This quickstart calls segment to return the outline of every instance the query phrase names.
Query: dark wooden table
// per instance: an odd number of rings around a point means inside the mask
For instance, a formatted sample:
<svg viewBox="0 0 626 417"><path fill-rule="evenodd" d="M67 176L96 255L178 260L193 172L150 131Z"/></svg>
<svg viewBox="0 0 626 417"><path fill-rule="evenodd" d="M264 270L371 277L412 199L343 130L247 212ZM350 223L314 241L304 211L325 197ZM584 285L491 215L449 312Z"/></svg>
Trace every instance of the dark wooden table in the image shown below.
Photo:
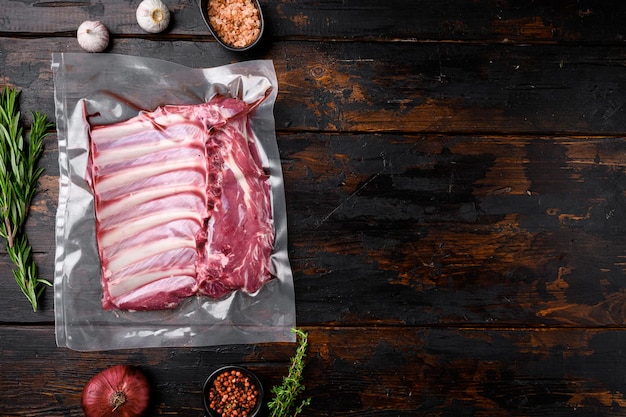
<svg viewBox="0 0 626 417"><path fill-rule="evenodd" d="M626 5L623 1L381 0L308 1L261 0L267 24L264 42L254 50L236 55L221 48L207 32L194 0L166 0L174 19L168 32L148 36L136 25L134 11L140 0L3 0L0 4L0 84L19 88L23 113L38 109L54 120L51 52L80 52L74 33L83 20L101 20L112 32L112 45L106 52L161 58L193 67L209 67L256 58L273 59L280 89L274 113L286 187L291 263L294 270L298 327L309 332L310 348L304 380L312 402L304 416L624 416L626 410ZM281 381L295 344L228 345L202 348L158 348L82 353L55 346L53 291L45 291L40 311L34 313L13 280L9 258L2 247L0 263L0 416L79 416L82 386L97 372L116 363L138 365L148 374L155 392L150 415L202 416L201 386L209 371L222 364L242 364L256 371L268 387ZM45 169L27 226L42 277L50 279L54 269L54 224L58 194L57 137L52 130L41 163Z"/></svg>

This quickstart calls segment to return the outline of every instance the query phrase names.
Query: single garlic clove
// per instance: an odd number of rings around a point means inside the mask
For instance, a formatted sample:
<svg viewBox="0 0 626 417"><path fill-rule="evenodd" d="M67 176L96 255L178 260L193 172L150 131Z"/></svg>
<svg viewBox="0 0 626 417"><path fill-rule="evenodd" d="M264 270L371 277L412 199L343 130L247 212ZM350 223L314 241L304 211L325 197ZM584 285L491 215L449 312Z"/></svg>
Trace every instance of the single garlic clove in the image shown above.
<svg viewBox="0 0 626 417"><path fill-rule="evenodd" d="M167 6L160 0L143 0L139 5L136 11L136 16L139 26L145 31L151 33L160 33L168 27L170 20L170 12Z"/></svg>
<svg viewBox="0 0 626 417"><path fill-rule="evenodd" d="M82 49L88 52L101 52L105 50L109 43L109 32L105 25L98 21L84 21L79 27L77 31L77 40Z"/></svg>

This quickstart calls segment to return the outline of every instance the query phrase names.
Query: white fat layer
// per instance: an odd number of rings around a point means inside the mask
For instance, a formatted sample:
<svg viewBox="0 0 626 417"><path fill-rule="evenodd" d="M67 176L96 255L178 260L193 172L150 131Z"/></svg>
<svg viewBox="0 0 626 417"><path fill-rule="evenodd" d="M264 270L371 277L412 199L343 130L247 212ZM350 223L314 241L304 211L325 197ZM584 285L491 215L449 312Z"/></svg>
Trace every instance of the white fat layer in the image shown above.
<svg viewBox="0 0 626 417"><path fill-rule="evenodd" d="M134 167L129 169L121 170L116 174L99 180L96 184L96 191L99 193L104 193L118 188L127 184L136 182L162 174L169 172L178 172L186 170L193 170L195 166L204 171L205 167L201 162L202 158L195 157L182 159L165 164L160 162L149 164L139 167Z"/></svg>
<svg viewBox="0 0 626 417"><path fill-rule="evenodd" d="M136 134L143 133L150 129L155 130L155 125L171 125L188 122L182 115L174 114L168 113L170 114L159 115L155 117L145 117L132 122L113 125L95 129L92 130L91 137L99 143L106 143L123 138L125 138Z"/></svg>
<svg viewBox="0 0 626 417"><path fill-rule="evenodd" d="M119 148L99 150L95 161L99 167L109 164L134 160L140 157L158 152L189 145L195 142L186 137L177 138L168 140L161 140L148 146L142 144L123 147L123 154Z"/></svg>
<svg viewBox="0 0 626 417"><path fill-rule="evenodd" d="M99 208L97 212L98 219L101 221L119 213L125 213L137 206L141 204L168 196L177 195L188 193L196 193L203 194L204 188L193 185L176 185L174 186L161 186L145 189L131 193L127 196L116 201L105 205Z"/></svg>
<svg viewBox="0 0 626 417"><path fill-rule="evenodd" d="M191 267L192 268L186 268L168 269L167 271L159 270L113 280L108 283L109 295L113 298L118 297L137 288L164 278L169 278L179 276L188 276L190 279L195 280L195 268Z"/></svg>
<svg viewBox="0 0 626 417"><path fill-rule="evenodd" d="M229 155L225 157L225 162L228 167L232 172L244 193L244 200L246 207L253 207L254 203L251 199L251 192L249 184L245 176L237 164L233 157L229 153Z"/></svg>
<svg viewBox="0 0 626 417"><path fill-rule="evenodd" d="M152 213L140 219L136 218L130 218L125 222L117 224L112 228L102 231L100 237L100 245L106 248L122 240L129 239L137 234L158 226L179 220L188 219L195 221L198 225L202 225L202 217L200 213L190 210L170 210L156 213Z"/></svg>
<svg viewBox="0 0 626 417"><path fill-rule="evenodd" d="M157 241L138 246L134 248L129 248L122 253L112 258L107 266L107 269L112 275L123 269L133 264L171 250L186 248L192 248L196 251L196 243L195 239L187 237L176 237Z"/></svg>

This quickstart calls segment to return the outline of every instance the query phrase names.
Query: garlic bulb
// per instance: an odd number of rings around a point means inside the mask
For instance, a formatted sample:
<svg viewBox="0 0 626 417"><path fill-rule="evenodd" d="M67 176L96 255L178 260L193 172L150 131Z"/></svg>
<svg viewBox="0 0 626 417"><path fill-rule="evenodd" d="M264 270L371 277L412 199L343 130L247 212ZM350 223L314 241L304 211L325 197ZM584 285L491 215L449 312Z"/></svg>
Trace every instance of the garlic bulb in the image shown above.
<svg viewBox="0 0 626 417"><path fill-rule="evenodd" d="M109 32L105 25L98 21L84 21L79 27L77 31L77 40L80 46L87 52L102 52L108 46L109 40Z"/></svg>
<svg viewBox="0 0 626 417"><path fill-rule="evenodd" d="M136 11L136 15L137 21L140 27L147 32L152 33L157 33L163 31L168 27L170 20L170 12L167 6L160 0L143 0L139 5Z"/></svg>

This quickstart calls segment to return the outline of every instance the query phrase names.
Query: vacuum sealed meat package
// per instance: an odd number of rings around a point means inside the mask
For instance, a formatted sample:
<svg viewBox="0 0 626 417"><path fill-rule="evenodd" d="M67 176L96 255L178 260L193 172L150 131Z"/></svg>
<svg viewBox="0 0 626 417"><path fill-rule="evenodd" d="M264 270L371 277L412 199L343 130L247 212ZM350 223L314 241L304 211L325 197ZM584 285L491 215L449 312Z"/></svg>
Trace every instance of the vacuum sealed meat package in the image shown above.
<svg viewBox="0 0 626 417"><path fill-rule="evenodd" d="M267 174L263 170L254 138L248 127L248 115L254 107L238 99L217 97L201 105L166 106L117 124L92 127L90 133L90 156L88 161L87 180L94 195L96 234L102 272L103 309L154 310L174 308L187 297L199 293L218 300L235 289L255 293L271 276L269 261L273 246L273 235L270 190Z"/></svg>
<svg viewBox="0 0 626 417"><path fill-rule="evenodd" d="M274 127L273 107L279 89L271 60L256 60L211 68L193 69L162 60L110 54L53 53L52 61L54 75L60 175L59 202L56 219L55 318L57 345L83 351L146 347L205 346L227 344L294 341L295 305L292 274L287 254L287 232L283 180Z"/></svg>

